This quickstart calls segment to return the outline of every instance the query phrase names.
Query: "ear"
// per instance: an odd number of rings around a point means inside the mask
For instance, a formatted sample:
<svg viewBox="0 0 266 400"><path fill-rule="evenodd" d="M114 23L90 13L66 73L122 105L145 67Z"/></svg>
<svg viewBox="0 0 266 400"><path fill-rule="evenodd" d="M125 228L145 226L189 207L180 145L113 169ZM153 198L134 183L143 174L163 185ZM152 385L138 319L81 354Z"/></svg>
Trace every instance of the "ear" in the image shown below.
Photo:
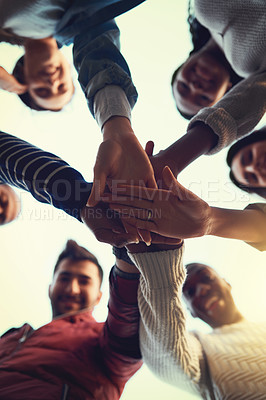
<svg viewBox="0 0 266 400"><path fill-rule="evenodd" d="M230 283L226 280L224 279L225 284L229 287L229 288L231 291L232 287Z"/></svg>
<svg viewBox="0 0 266 400"><path fill-rule="evenodd" d="M102 291L99 291L98 295L95 302L95 306L98 305L102 297Z"/></svg>
<svg viewBox="0 0 266 400"><path fill-rule="evenodd" d="M48 291L48 295L50 300L51 298L51 289L52 291L51 286L53 285L49 284Z"/></svg>
<svg viewBox="0 0 266 400"><path fill-rule="evenodd" d="M195 312L191 307L189 310L191 315L193 318L197 318L198 317Z"/></svg>
<svg viewBox="0 0 266 400"><path fill-rule="evenodd" d="M227 85L226 92L227 92L231 89L233 85L231 81L229 81Z"/></svg>

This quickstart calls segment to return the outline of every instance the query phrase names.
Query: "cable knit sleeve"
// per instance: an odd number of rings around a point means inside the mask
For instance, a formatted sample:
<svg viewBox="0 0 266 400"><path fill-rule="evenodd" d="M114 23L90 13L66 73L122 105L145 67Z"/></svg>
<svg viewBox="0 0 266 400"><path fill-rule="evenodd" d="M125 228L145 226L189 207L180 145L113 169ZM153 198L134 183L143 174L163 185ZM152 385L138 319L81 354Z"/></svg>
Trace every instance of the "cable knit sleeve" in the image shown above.
<svg viewBox="0 0 266 400"><path fill-rule="evenodd" d="M244 79L228 92L215 106L204 108L198 112L196 116L191 120L188 126L188 131L195 122L203 122L209 126L219 138L217 145L209 152L210 155L218 152L229 145L234 141L251 132L261 119L266 111L266 72L261 72Z"/></svg>
<svg viewBox="0 0 266 400"><path fill-rule="evenodd" d="M175 250L147 253L130 254L130 256L141 273L140 283L138 297L139 307L141 316L140 331L140 343L143 360L158 377L167 382L193 393L202 394L201 383L205 378L206 372L204 366L204 359L202 346L195 335L187 331L186 326L186 316L181 302L182 288L186 273L182 263L182 258L183 248Z"/></svg>

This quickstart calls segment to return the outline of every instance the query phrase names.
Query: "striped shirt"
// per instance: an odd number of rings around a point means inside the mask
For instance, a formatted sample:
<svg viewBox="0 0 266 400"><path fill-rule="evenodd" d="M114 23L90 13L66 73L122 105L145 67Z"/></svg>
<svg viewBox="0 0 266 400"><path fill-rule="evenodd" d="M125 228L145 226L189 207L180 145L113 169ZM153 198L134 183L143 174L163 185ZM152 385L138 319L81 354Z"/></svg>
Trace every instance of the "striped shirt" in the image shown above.
<svg viewBox="0 0 266 400"><path fill-rule="evenodd" d="M51 153L44 151L29 143L16 137L0 131L0 183L9 184L25 190L31 193L35 199L41 202L50 204L57 208L64 210L65 212L81 221L80 214L80 210L84 207L91 192L92 184L85 181L82 175L59 157Z"/></svg>

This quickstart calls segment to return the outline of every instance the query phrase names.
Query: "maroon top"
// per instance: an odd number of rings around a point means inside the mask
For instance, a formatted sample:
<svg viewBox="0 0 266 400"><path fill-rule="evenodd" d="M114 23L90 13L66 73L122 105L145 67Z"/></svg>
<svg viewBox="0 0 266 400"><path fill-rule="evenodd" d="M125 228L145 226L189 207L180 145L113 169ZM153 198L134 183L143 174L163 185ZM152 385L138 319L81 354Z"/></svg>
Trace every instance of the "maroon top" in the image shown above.
<svg viewBox="0 0 266 400"><path fill-rule="evenodd" d="M112 400L119 399L126 382L142 366L138 333L139 325L139 314L137 302L138 275L121 273L115 266L110 274L110 293L108 318L105 323L98 323L88 311L56 319L36 330L27 324L17 329L11 329L0 338L0 399L11 400L57 400L61 399L68 400L90 399L101 400Z"/></svg>

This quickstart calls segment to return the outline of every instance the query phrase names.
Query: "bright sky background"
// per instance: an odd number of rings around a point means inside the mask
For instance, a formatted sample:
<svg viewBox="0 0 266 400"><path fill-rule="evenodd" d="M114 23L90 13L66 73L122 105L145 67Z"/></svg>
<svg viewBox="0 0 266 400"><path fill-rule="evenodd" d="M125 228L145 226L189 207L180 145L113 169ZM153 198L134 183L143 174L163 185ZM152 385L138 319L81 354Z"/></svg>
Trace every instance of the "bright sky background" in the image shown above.
<svg viewBox="0 0 266 400"><path fill-rule="evenodd" d="M69 238L74 239L94 253L104 267L105 275L103 290L105 295L94 316L100 321L105 320L108 295L108 274L114 260L110 246L98 242L87 228L64 213L36 201L27 193L18 190L22 203L22 212L18 220L0 229L1 254L0 283L0 334L14 326L21 326L26 320L36 328L51 320L50 304L47 293L55 261ZM153 0L145 3L117 19L121 32L122 52L130 67L134 81L139 93L139 99L133 111L132 125L143 147L150 138L155 141L155 153L168 146L185 133L187 122L177 113L171 94L170 81L172 73L186 58L191 47L187 23L187 0ZM1 130L13 134L61 157L82 173L87 180L92 181L92 171L101 136L100 130L90 114L83 94L76 81L76 93L72 102L62 112L54 114L30 111L12 94L0 91ZM244 315L251 320L264 320L266 305L265 283L266 279L266 255L241 242L213 237L186 240L185 262L197 261L211 265L231 283L237 304ZM180 174L180 182L199 195L212 206L242 209L250 202L260 201L258 197L246 195L231 184L228 177L228 169L225 163L226 150L217 155L202 157ZM128 400L138 399L169 400L175 399L190 400L197 398L161 382L143 367L127 385L121 399ZM23 50L15 46L0 44L0 64L11 72L17 58L22 54ZM193 329L209 330L206 325L191 318L188 326ZM64 52L71 61L71 48L65 48ZM263 126L263 120L258 126Z"/></svg>

